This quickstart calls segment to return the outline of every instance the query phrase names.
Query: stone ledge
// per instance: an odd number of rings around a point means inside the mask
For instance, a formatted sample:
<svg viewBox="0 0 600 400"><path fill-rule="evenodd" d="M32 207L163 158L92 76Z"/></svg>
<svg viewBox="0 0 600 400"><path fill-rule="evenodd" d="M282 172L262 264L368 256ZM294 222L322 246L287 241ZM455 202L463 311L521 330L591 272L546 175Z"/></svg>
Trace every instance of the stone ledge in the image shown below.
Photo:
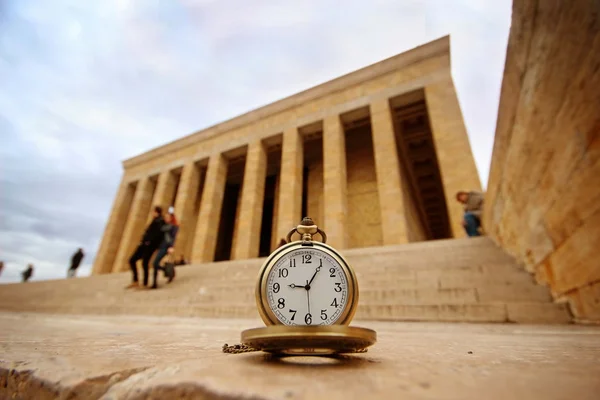
<svg viewBox="0 0 600 400"><path fill-rule="evenodd" d="M221 345L238 343L241 330L262 325L258 320L223 320L163 317L103 317L0 313L0 346L2 357L0 364L0 398L62 398L147 399L151 398L250 399L308 399L395 398L480 399L485 392L485 399L554 399L563 398L594 399L600 386L600 344L598 328L579 326L547 326L488 324L396 323L356 321L353 325L376 329L379 341L368 353L337 358L269 358L262 353L222 354Z"/></svg>

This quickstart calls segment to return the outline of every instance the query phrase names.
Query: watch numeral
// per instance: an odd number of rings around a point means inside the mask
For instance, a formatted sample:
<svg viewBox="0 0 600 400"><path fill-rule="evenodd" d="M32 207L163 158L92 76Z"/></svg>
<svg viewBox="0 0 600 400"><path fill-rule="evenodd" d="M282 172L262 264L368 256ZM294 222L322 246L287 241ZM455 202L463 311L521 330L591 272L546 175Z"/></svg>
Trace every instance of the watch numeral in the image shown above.
<svg viewBox="0 0 600 400"><path fill-rule="evenodd" d="M280 279L281 277L286 278L288 275L288 269L286 268L282 268L280 269L279 270L279 275Z"/></svg>
<svg viewBox="0 0 600 400"><path fill-rule="evenodd" d="M312 255L308 254L304 255L302 255L302 262L303 264L312 263L311 259L312 257Z"/></svg>
<svg viewBox="0 0 600 400"><path fill-rule="evenodd" d="M336 308L338 307L337 298L334 298L333 302L331 304L332 307L336 307Z"/></svg>
<svg viewBox="0 0 600 400"><path fill-rule="evenodd" d="M273 288L274 293L278 293L280 289L280 284L278 283L274 283Z"/></svg>
<svg viewBox="0 0 600 400"><path fill-rule="evenodd" d="M289 309L289 312L292 313L293 313L291 319L291 321L294 321L295 316L297 312L297 310L295 310Z"/></svg>
<svg viewBox="0 0 600 400"><path fill-rule="evenodd" d="M326 320L328 318L326 312L328 310L321 310L321 318L322 320Z"/></svg>
<svg viewBox="0 0 600 400"><path fill-rule="evenodd" d="M330 275L330 277L335 277L335 268L331 268L329 269Z"/></svg>
<svg viewBox="0 0 600 400"><path fill-rule="evenodd" d="M296 267L296 263L294 258L291 258L290 261L290 268Z"/></svg>
<svg viewBox="0 0 600 400"><path fill-rule="evenodd" d="M340 281L335 283L336 287L334 289L335 292L341 292L342 290Z"/></svg>
<svg viewBox="0 0 600 400"><path fill-rule="evenodd" d="M285 299L283 298L279 298L278 301L278 305L276 306L280 309L283 309L285 306Z"/></svg>
<svg viewBox="0 0 600 400"><path fill-rule="evenodd" d="M311 325L312 323L312 317L310 313L307 313L305 317L305 322L307 325Z"/></svg>

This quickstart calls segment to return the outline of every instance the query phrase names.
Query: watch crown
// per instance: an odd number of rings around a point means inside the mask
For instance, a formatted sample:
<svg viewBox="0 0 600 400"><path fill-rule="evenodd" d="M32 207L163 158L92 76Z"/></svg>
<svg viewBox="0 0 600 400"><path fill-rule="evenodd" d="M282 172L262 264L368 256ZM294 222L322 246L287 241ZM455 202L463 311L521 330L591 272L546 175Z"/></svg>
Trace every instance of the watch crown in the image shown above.
<svg viewBox="0 0 600 400"><path fill-rule="evenodd" d="M304 217L301 222L300 225L306 226L310 226L315 225L313 220L309 217Z"/></svg>
<svg viewBox="0 0 600 400"><path fill-rule="evenodd" d="M325 232L318 228L314 221L309 217L304 217L301 222L297 227L292 229L288 234L286 238L288 243L291 242L291 238L294 233L300 234L302 242L305 243L309 242L313 240L313 235L320 234L322 238L322 242L325 243L327 239Z"/></svg>

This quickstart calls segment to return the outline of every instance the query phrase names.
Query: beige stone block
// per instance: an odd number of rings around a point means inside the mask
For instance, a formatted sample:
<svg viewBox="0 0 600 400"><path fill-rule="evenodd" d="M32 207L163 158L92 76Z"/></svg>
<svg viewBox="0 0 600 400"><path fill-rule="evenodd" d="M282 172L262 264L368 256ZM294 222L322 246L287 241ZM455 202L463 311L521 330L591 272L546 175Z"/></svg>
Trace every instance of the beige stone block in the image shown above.
<svg viewBox="0 0 600 400"><path fill-rule="evenodd" d="M266 175L267 157L265 149L261 141L257 141L250 144L247 157L241 196L239 207L239 223L235 233L236 237L235 246L232 251L232 259L242 259L258 257L265 184Z"/></svg>
<svg viewBox="0 0 600 400"><path fill-rule="evenodd" d="M347 203L347 181L345 147L345 133L339 116L336 115L325 118L323 125L323 160L324 182L324 206L327 211L324 216L323 228L328 237L328 241L334 248L343 249L348 246Z"/></svg>
<svg viewBox="0 0 600 400"><path fill-rule="evenodd" d="M390 107L387 99L383 99L370 104L372 131L373 147L375 160L379 205L381 216L382 244L386 245L408 243L408 223L406 217L407 211L404 202L404 198L402 190L402 177L400 171L400 162L398 158L396 142L392 121Z"/></svg>
<svg viewBox="0 0 600 400"><path fill-rule="evenodd" d="M539 303L507 303L506 306L508 314L508 318L509 322L526 323L562 324L570 322L572 318L566 304L546 303Z"/></svg>
<svg viewBox="0 0 600 400"><path fill-rule="evenodd" d="M584 286L566 294L573 313L576 319L581 322L594 321L600 321L600 281Z"/></svg>
<svg viewBox="0 0 600 400"><path fill-rule="evenodd" d="M204 188L201 200L200 212L197 223L192 254L192 262L196 263L203 262L209 262L213 260L217 242L219 224L223 200L226 179L227 175L228 163L222 154L212 155L209 161Z"/></svg>
<svg viewBox="0 0 600 400"><path fill-rule="evenodd" d="M597 252L600 241L600 210L592 216L555 251L549 258L554 283L553 290L558 293L564 293L573 289L581 287L593 282L600 280L600 265Z"/></svg>
<svg viewBox="0 0 600 400"><path fill-rule="evenodd" d="M555 245L558 246L568 238L592 215L600 209L600 185L590 183L597 179L600 174L600 155L596 155L592 153L588 154L573 173L569 183L557 197L546 213L545 218L549 233L551 236Z"/></svg>

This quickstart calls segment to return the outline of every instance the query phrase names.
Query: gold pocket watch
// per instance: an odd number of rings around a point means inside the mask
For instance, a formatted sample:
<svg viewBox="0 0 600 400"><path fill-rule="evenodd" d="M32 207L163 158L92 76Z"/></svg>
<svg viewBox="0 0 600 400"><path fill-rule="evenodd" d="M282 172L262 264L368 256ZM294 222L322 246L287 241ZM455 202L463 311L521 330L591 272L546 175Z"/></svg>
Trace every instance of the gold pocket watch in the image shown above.
<svg viewBox="0 0 600 400"><path fill-rule="evenodd" d="M256 302L259 313L266 327L250 329L242 332L242 345L234 346L224 346L224 352L242 352L260 350L273 353L304 355L361 352L376 342L376 332L369 329L349 326L358 306L359 291L357 279L352 268L340 253L326 243L327 239L325 232L318 228L310 218L306 217L298 226L290 231L287 236L287 243L274 251L266 260L260 269L255 291ZM292 242L293 233L299 233L300 239ZM314 235L321 236L321 242L313 240Z"/></svg>

